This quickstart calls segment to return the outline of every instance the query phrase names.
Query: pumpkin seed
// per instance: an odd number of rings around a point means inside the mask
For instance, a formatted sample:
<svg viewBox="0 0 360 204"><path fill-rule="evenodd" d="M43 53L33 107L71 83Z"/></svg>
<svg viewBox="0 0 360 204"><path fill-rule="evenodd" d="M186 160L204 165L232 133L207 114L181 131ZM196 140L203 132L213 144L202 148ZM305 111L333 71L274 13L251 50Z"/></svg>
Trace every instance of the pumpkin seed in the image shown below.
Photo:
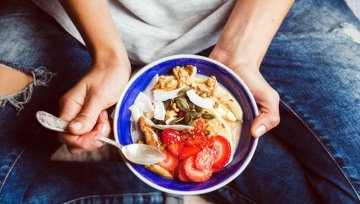
<svg viewBox="0 0 360 204"><path fill-rule="evenodd" d="M196 105L195 104L195 109L196 111L201 113L204 109L205 108L200 107Z"/></svg>
<svg viewBox="0 0 360 204"><path fill-rule="evenodd" d="M169 122L169 125L172 125L178 123L184 119L184 117L180 117L176 118Z"/></svg>
<svg viewBox="0 0 360 204"><path fill-rule="evenodd" d="M187 123L187 125L191 123L192 119L192 113L190 112L186 112L184 116L184 121L186 125Z"/></svg>
<svg viewBox="0 0 360 204"><path fill-rule="evenodd" d="M194 104L189 100L188 99L188 103L191 111L192 110L195 108L195 104Z"/></svg>
<svg viewBox="0 0 360 204"><path fill-rule="evenodd" d="M184 96L186 93L190 88L188 87L186 87L182 89L178 92L177 96L180 97Z"/></svg>
<svg viewBox="0 0 360 204"><path fill-rule="evenodd" d="M161 125L165 124L164 120L158 120L154 118L151 119L151 120L154 124L159 125Z"/></svg>
<svg viewBox="0 0 360 204"><path fill-rule="evenodd" d="M187 101L184 97L177 97L176 99L175 97L175 101L177 108L178 108L183 111L188 111L190 109L189 105Z"/></svg>
<svg viewBox="0 0 360 204"><path fill-rule="evenodd" d="M151 121L155 124L159 123L158 122L158 120L154 118L152 118Z"/></svg>
<svg viewBox="0 0 360 204"><path fill-rule="evenodd" d="M195 120L201 117L203 115L201 113L193 111L192 114L192 119Z"/></svg>
<svg viewBox="0 0 360 204"><path fill-rule="evenodd" d="M215 118L215 116L209 113L203 113L202 116L204 119L211 120Z"/></svg>

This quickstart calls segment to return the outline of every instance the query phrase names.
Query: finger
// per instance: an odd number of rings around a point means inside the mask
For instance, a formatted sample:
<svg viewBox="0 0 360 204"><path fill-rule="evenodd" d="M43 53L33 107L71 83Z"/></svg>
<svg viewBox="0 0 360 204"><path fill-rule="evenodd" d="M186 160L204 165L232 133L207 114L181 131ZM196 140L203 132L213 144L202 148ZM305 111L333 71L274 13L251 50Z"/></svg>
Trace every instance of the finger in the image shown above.
<svg viewBox="0 0 360 204"><path fill-rule="evenodd" d="M80 112L82 108L82 104L84 103L84 97L78 94L77 94L71 90L66 93L66 94L62 96L59 102L59 117L64 120L68 122L72 121Z"/></svg>
<svg viewBox="0 0 360 204"><path fill-rule="evenodd" d="M274 90L272 91L267 91L261 98L261 100L256 100L259 101L260 111L260 115L257 116L253 122L251 129L251 132L254 137L259 137L271 129L275 127L280 123L279 108L279 96Z"/></svg>
<svg viewBox="0 0 360 204"><path fill-rule="evenodd" d="M89 95L88 100L86 100L80 112L75 118L69 125L68 128L71 133L75 135L81 135L86 133L92 130L94 127L101 111L103 110L99 101L96 97L92 97L90 96Z"/></svg>
<svg viewBox="0 0 360 204"><path fill-rule="evenodd" d="M110 125L108 118L107 112L103 111L101 115L99 117L97 123L95 127L92 131L80 136L68 134L65 133L59 134L59 140L63 143L67 145L69 147L76 148L88 151L91 150L95 149L103 145L103 143L99 141L98 140L99 137L108 137L108 134L109 136L111 130Z"/></svg>
<svg viewBox="0 0 360 204"><path fill-rule="evenodd" d="M103 110L100 115L98 119L97 123L103 123L107 125L109 127L110 127L110 123L108 114L106 110Z"/></svg>

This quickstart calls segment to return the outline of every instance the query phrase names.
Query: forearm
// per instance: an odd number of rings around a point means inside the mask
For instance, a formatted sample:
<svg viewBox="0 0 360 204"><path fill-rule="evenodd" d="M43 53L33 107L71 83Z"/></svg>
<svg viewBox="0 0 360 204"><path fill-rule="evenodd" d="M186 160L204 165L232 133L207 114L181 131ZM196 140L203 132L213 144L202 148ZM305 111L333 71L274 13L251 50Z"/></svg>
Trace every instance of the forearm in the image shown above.
<svg viewBox="0 0 360 204"><path fill-rule="evenodd" d="M294 2L294 0L279 0L275 1L265 0L238 0L226 24L223 32L212 54L217 59L231 67L236 68L245 64L249 67L259 67L260 64L270 44L272 39L277 31L286 15Z"/></svg>
<svg viewBox="0 0 360 204"><path fill-rule="evenodd" d="M94 64L102 63L104 61L109 61L120 64L123 67L130 67L126 50L118 32L116 30L106 0L90 0L86 1L78 0L61 0L62 5L74 23L84 40L87 48L91 55Z"/></svg>

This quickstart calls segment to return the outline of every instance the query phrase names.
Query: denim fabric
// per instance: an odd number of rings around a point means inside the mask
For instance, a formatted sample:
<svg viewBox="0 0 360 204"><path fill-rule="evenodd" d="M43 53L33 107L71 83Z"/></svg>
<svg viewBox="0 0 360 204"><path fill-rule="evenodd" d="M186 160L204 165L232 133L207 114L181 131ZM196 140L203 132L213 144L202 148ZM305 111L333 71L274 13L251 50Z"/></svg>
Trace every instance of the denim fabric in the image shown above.
<svg viewBox="0 0 360 204"><path fill-rule="evenodd" d="M258 148L249 166L236 180L221 189L203 196L212 201L220 203L359 203L360 183L360 137L360 114L358 110L360 102L360 47L356 33L359 32L360 24L343 1L339 0L318 1L314 0L297 1L271 45L262 65L261 70L268 81L281 94L281 123L276 129L260 139ZM36 80L27 90L12 97L2 98L4 102L0 108L0 203L143 203L182 202L181 197L168 196L148 186L135 177L122 162L108 162L86 163L49 161L50 156L59 145L55 134L41 127L35 120L35 112L40 109L57 114L57 100L84 75L91 63L87 50L73 38L63 31L58 24L28 1L18 0L0 2L0 63L33 75Z"/></svg>
<svg viewBox="0 0 360 204"><path fill-rule="evenodd" d="M36 111L41 109L58 114L58 99L84 75L89 67L91 62L88 52L83 46L65 32L61 28L55 21L42 12L29 1L2 1L0 5L0 63L4 64L35 76L36 83L31 84L27 90L13 98L5 99L0 109L0 203L61 203L65 202L74 203L163 203L164 197L162 193L148 186L131 173L124 163L118 162L81 163L69 162L50 162L50 156L59 146L56 133L46 130L38 124L34 116Z"/></svg>
<svg viewBox="0 0 360 204"><path fill-rule="evenodd" d="M312 0L301 0L296 2L272 43L261 66L261 70L265 78L279 93L283 103L281 107L281 124L268 135L261 139L253 160L244 172L230 186L234 192L240 193L255 202L262 203L360 203L360 115L359 111L360 103L360 42L359 35L360 23L351 12L343 1L335 0L320 1ZM222 189L216 195L230 194ZM219 197L232 203L228 196Z"/></svg>

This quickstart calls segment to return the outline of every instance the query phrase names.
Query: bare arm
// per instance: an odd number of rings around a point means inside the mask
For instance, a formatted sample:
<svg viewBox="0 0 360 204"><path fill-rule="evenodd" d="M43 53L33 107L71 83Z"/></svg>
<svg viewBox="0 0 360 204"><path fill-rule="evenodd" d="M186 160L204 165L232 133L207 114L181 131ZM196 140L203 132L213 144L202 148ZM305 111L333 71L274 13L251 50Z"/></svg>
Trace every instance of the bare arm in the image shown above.
<svg viewBox="0 0 360 204"><path fill-rule="evenodd" d="M276 91L272 89L260 74L259 69L262 60L274 36L295 0L279 0L275 1L253 0L238 0L226 24L223 32L217 44L211 54L210 57L215 59L225 64L231 68L246 82L254 96L259 106L261 113L254 121L251 129L252 135L259 137L267 131L278 125L280 120L279 115L279 97Z"/></svg>
<svg viewBox="0 0 360 204"><path fill-rule="evenodd" d="M71 89L60 99L60 117L67 121L71 121L69 126L70 134L59 134L59 139L68 146L70 152L75 153L96 148L103 144L97 141L97 137L102 136L107 136L110 132L110 124L105 110L116 103L123 87L129 79L131 69L126 50L114 25L106 0L89 0L85 1L73 0L62 0L61 3L71 18L84 40L92 59L92 65L86 75Z"/></svg>
<svg viewBox="0 0 360 204"><path fill-rule="evenodd" d="M90 51L92 58L95 62L101 61L103 58L112 57L113 61L121 63L128 65L128 58L126 50L119 36L119 33L117 32L109 10L107 0L89 0L85 1L73 0L62 0L61 3L66 11L73 21L84 40L89 51Z"/></svg>

